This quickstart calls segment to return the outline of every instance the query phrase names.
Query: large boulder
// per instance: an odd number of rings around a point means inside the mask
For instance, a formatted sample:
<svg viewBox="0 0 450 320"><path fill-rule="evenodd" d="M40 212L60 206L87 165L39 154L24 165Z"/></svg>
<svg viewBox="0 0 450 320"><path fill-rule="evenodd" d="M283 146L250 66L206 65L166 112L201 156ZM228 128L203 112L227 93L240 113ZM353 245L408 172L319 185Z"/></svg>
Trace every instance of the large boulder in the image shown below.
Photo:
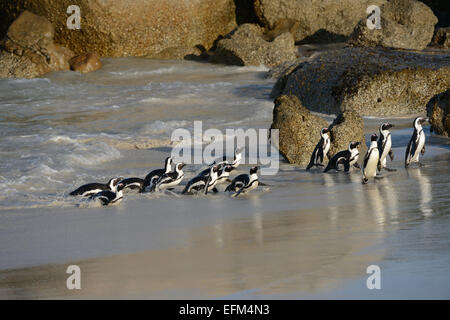
<svg viewBox="0 0 450 320"><path fill-rule="evenodd" d="M64 70L69 70L70 66L68 60L74 55L69 49L62 47L53 42L54 32L54 27L46 18L38 16L28 11L24 11L11 25L8 30L6 37L2 41L2 45L3 49L0 53L0 77L31 78L44 74L51 71Z"/></svg>
<svg viewBox="0 0 450 320"><path fill-rule="evenodd" d="M446 49L450 48L450 27L443 27L441 28L436 28L436 29L431 42L430 45L436 47Z"/></svg>
<svg viewBox="0 0 450 320"><path fill-rule="evenodd" d="M438 21L432 10L423 3L415 0L391 0L380 7L381 15L381 29L369 29L366 24L368 18L363 18L356 26L350 37L349 43L358 46L380 46L405 49L423 50L430 42L433 36L435 26Z"/></svg>
<svg viewBox="0 0 450 320"><path fill-rule="evenodd" d="M320 138L320 133L321 129L328 126L327 121L319 117L314 115L301 104L296 96L282 95L275 100L275 106L273 112L273 122L270 129L279 129L279 144L278 148L280 152L289 163L293 163L306 166L309 162L311 154Z"/></svg>
<svg viewBox="0 0 450 320"><path fill-rule="evenodd" d="M275 66L285 61L291 60L295 60L296 56L295 51L295 43L291 33L287 32L281 34L272 41L266 41L263 37L263 29L257 25L253 24L243 24L237 28L237 30L218 42L216 48L212 54L210 60L212 62L243 66L246 65L256 65Z"/></svg>
<svg viewBox="0 0 450 320"><path fill-rule="evenodd" d="M255 0L255 11L259 19L269 30L275 30L281 21L299 21L295 28L294 35L296 41L300 41L310 37L314 38L314 35L326 34L332 40L334 34L337 40L348 37L352 32L356 24L362 19L367 17L366 10L369 5L382 5L387 0L343 0L335 1L313 0Z"/></svg>
<svg viewBox="0 0 450 320"><path fill-rule="evenodd" d="M218 36L227 34L236 27L236 7L233 0L85 0L60 0L56 6L54 0L28 0L26 1L2 1L0 8L2 20L0 24L7 23L19 11L28 10L47 18L56 27L55 41L70 48L77 54L88 52L97 52L102 56L143 56L151 54L156 54L168 48L179 47L194 47L199 44L209 49ZM81 13L81 30L67 28L67 20L71 14L65 12L70 5L79 5Z"/></svg>
<svg viewBox="0 0 450 320"><path fill-rule="evenodd" d="M298 65L287 68L287 73L282 75L272 94L275 97L281 94L291 94L298 97L302 105L310 110L331 114L338 114L343 111L353 110L361 115L370 116L392 116L407 115L426 112L426 105L430 98L450 87L450 60L447 54L405 52L379 48L369 48L351 47L329 51L307 61L300 59Z"/></svg>
<svg viewBox="0 0 450 320"><path fill-rule="evenodd" d="M432 98L427 105L427 113L430 120L431 126L431 130L437 134L446 136L450 136L450 89L437 95Z"/></svg>
<svg viewBox="0 0 450 320"><path fill-rule="evenodd" d="M332 156L342 150L347 150L350 142L352 141L356 141L361 143L361 147L365 145L364 133L364 122L362 117L357 113L353 111L344 111L338 115L330 126L331 139L330 156Z"/></svg>

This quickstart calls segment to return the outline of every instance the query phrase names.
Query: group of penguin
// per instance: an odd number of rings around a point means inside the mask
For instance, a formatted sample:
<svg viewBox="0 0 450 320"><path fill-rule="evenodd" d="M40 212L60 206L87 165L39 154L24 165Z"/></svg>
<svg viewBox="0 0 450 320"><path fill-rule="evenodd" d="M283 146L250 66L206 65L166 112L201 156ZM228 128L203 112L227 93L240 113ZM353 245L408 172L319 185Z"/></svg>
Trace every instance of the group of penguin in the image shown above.
<svg viewBox="0 0 450 320"><path fill-rule="evenodd" d="M392 161L394 157L392 146L391 134L389 130L393 125L387 122L382 124L379 129L379 137L376 133L371 135L370 145L364 158L362 169L358 163L359 153L358 146L361 142L350 142L348 149L336 153L329 161L323 172L326 172L333 169L339 171L338 166L342 164L346 173L352 166L356 167L362 171L362 183L365 184L372 178L378 178L377 174L377 170L396 171L395 169L391 169L386 166L387 155ZM429 118L417 117L413 122L414 132L407 146L405 154L405 168L409 167L410 163L416 162L421 166L423 165L419 160L419 155L425 153L425 134L422 127L423 123L429 121ZM330 130L324 127L321 131L321 137L312 154L306 170L310 170L314 166L320 167L323 166L323 161L326 156L329 160L329 152L331 143L330 138Z"/></svg>
<svg viewBox="0 0 450 320"><path fill-rule="evenodd" d="M380 135L372 134L370 145L365 156L362 168L358 164L359 155L358 146L360 142L350 142L347 150L343 150L337 153L330 159L329 152L331 144L329 128L323 128L320 133L321 137L312 153L309 164L305 170L309 171L314 166L322 168L325 157L329 160L324 172L332 170L340 171L339 166L343 164L345 173L353 166L362 170L362 184L366 183L372 178L377 178L377 170L396 171L386 166L387 157L394 159L390 129L394 126L389 123L383 123L379 128ZM70 196L81 196L98 201L103 205L113 204L122 200L124 189L137 189L140 193L171 190L183 180L184 176L183 168L185 163L175 163L175 169L172 171L173 157L166 157L164 168L153 170L143 179L137 177L127 178L113 178L105 184L99 183L90 183L82 186L71 192ZM201 170L198 174L187 183L181 194L188 194L218 192L217 185L229 183L225 190L227 192L233 192L234 197L254 189L259 185L267 185L260 182L257 175L258 167L251 167L249 174L240 174L230 181L230 173L239 166L242 158L242 149L238 148L235 152L233 162L228 162L225 155L221 161L215 161L205 169ZM425 134L421 125L429 119L417 116L413 123L414 131L406 149L405 158L405 168L415 161L421 166L419 155L425 153Z"/></svg>
<svg viewBox="0 0 450 320"><path fill-rule="evenodd" d="M156 169L147 174L144 179L136 177L126 178L114 178L110 180L105 184L99 183L89 183L78 188L70 193L71 196L77 196L88 197L92 200L97 201L104 205L114 204L122 200L124 189L131 189L137 190L141 193L169 190L180 184L184 177L183 167L186 165L183 162L175 164L175 169L172 170L173 158L168 156L165 160L165 166L161 169ZM239 166L242 159L242 148L235 149L234 159L232 162L228 162L225 155L220 161L215 161L205 169L201 170L198 174L187 183L181 194L190 194L214 192L218 192L217 186L225 183L229 183L225 190L227 192L233 192L232 196L236 197L240 195L254 189L259 185L266 185L258 181L257 172L259 168L256 166L251 168L249 174L240 174L230 181L230 173Z"/></svg>

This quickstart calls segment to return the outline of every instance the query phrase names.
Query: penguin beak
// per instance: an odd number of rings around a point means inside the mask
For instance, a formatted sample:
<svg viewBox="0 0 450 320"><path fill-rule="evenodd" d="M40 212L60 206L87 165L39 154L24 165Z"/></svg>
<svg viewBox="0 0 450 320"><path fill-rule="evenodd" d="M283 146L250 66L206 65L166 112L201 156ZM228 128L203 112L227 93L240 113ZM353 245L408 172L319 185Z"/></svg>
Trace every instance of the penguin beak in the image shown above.
<svg viewBox="0 0 450 320"><path fill-rule="evenodd" d="M179 166L180 170L181 169L184 167L185 167L186 164L185 163L181 163Z"/></svg>

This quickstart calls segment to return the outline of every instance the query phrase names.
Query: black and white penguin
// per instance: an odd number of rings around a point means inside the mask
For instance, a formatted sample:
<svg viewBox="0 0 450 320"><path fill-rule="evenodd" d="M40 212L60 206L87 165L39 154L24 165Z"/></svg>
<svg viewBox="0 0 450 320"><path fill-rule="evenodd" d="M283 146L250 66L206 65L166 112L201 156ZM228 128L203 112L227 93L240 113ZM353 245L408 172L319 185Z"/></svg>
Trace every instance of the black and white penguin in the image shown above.
<svg viewBox="0 0 450 320"><path fill-rule="evenodd" d="M184 163L177 163L175 167L175 170L171 172L165 173L156 181L155 186L155 190L161 191L162 190L166 189L171 188L177 185L182 181L184 177L184 173L182 169L185 165Z"/></svg>
<svg viewBox="0 0 450 320"><path fill-rule="evenodd" d="M239 175L233 179L230 185L229 184L225 190L226 191L231 192L235 192L234 197L238 197L240 193L245 193L254 189L259 185L259 181L258 179L257 172L259 168L256 166L250 169L250 174L243 174Z"/></svg>
<svg viewBox="0 0 450 320"><path fill-rule="evenodd" d="M379 157L378 170L384 169L388 171L396 171L395 169L391 169L386 167L386 162L388 154L392 162L394 158L394 155L392 149L392 145L391 134L388 130L394 126L389 123L383 123L379 129L380 134L377 145L378 145Z"/></svg>
<svg viewBox="0 0 450 320"><path fill-rule="evenodd" d="M172 171L172 164L173 160L172 157L167 157L165 160L165 165L163 169L156 169L152 171L148 174L146 176L144 179L144 183L141 189L141 192L147 192L151 191L151 192L155 190L156 182L157 181L161 178L161 176Z"/></svg>
<svg viewBox="0 0 450 320"><path fill-rule="evenodd" d="M118 184L121 178L111 178L106 184L100 183L91 183L81 186L75 190L70 193L71 196L81 196L85 197L87 196L91 196L98 193L102 191L113 190L114 186Z"/></svg>
<svg viewBox="0 0 450 320"><path fill-rule="evenodd" d="M90 199L94 201L99 201L102 205L106 206L112 204L114 204L120 202L123 198L123 192L124 184L120 183L115 186L114 186L113 190L105 190L91 196Z"/></svg>
<svg viewBox="0 0 450 320"><path fill-rule="evenodd" d="M379 156L378 143L377 141L378 137L375 133L371 137L371 143L369 147L365 156L362 171L363 175L362 182L363 184L367 183L370 178L375 178L377 172L377 168L379 161Z"/></svg>
<svg viewBox="0 0 450 320"><path fill-rule="evenodd" d="M320 133L321 137L314 150L311 156L310 161L307 167L306 168L307 172L309 170L314 166L323 166L323 161L326 156L328 160L329 158L329 151L331 143L330 140L330 136L329 129L327 128L323 128Z"/></svg>
<svg viewBox="0 0 450 320"><path fill-rule="evenodd" d="M209 175L198 175L191 179L185 187L182 192L182 194L190 194L197 193L203 190L205 194L213 189L217 183L219 167L220 166L216 165L211 167Z"/></svg>
<svg viewBox="0 0 450 320"><path fill-rule="evenodd" d="M324 172L328 172L328 171L333 169L339 171L338 165L343 163L345 172L349 172L351 165L357 168L361 168L358 163L359 154L358 145L360 145L360 142L355 142L351 141L347 150L343 150L337 153L332 157L328 163L327 167L325 168Z"/></svg>
<svg viewBox="0 0 450 320"><path fill-rule="evenodd" d="M202 170L198 175L199 176L205 176L209 175L211 167L215 165L219 165L219 170L223 169L224 167L228 165L232 166L233 169L237 168L240 164L242 160L242 148L236 148L235 151L233 162L230 163L227 159L227 157L223 155L222 161L215 161L207 168Z"/></svg>
<svg viewBox="0 0 450 320"><path fill-rule="evenodd" d="M429 118L418 117L413 121L414 130L413 134L410 140L406 149L405 156L405 169L413 162L418 162L419 166L423 166L419 160L419 155L421 152L422 156L425 152L425 134L423 130L422 125L424 122L429 121Z"/></svg>
<svg viewBox="0 0 450 320"><path fill-rule="evenodd" d="M120 183L124 184L124 186L123 190L124 190L128 189L141 191L143 187L145 180L137 177L130 177L132 178L127 178L120 181Z"/></svg>

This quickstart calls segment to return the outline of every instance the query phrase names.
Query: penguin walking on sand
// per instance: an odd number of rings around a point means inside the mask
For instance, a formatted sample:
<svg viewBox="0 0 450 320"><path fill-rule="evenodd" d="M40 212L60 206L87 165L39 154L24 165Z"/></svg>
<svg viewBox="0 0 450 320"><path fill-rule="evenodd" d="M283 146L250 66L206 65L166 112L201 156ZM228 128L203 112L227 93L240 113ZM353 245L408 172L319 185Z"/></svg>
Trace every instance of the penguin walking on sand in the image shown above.
<svg viewBox="0 0 450 320"><path fill-rule="evenodd" d="M115 185L112 190L108 190L102 191L96 194L91 196L90 199L94 201L98 201L104 206L117 203L121 201L123 198L123 192L124 184L120 183L116 185Z"/></svg>
<svg viewBox="0 0 450 320"><path fill-rule="evenodd" d="M231 184L227 186L228 187L224 190L227 192L235 192L232 197L237 197L240 193L245 193L256 188L259 184L258 175L257 177L257 172L259 168L256 166L251 168L249 174L243 174L239 175L232 180Z"/></svg>
<svg viewBox="0 0 450 320"><path fill-rule="evenodd" d="M143 185L141 189L141 192L152 192L154 191L156 186L156 182L160 179L162 175L169 173L172 171L172 164L173 160L172 157L167 157L165 160L165 165L163 169L157 169L153 170L149 173L148 173L144 179L144 181Z"/></svg>
<svg viewBox="0 0 450 320"><path fill-rule="evenodd" d="M394 126L388 122L382 124L379 129L379 133L380 133L378 141L379 160L378 167L379 172L383 169L387 171L396 171L396 169L387 168L386 163L388 154L392 162L394 158L394 155L392 149L392 145L391 134L388 130Z"/></svg>
<svg viewBox="0 0 450 320"><path fill-rule="evenodd" d="M166 189L170 189L177 185L182 181L184 177L184 173L182 169L185 165L185 164L181 162L176 164L175 169L174 171L168 173L164 173L158 180L155 184L155 188L153 189L160 191Z"/></svg>
<svg viewBox="0 0 450 320"><path fill-rule="evenodd" d="M405 168L409 167L410 163L414 162L418 163L421 168L423 165L419 160L419 155L425 153L425 134L423 130L422 125L424 122L429 121L429 118L418 117L413 121L414 130L413 134L410 140L406 149L405 156Z"/></svg>
<svg viewBox="0 0 450 320"><path fill-rule="evenodd" d="M329 158L329 154L330 145L331 145L329 132L330 132L328 128L324 128L322 129L321 130L321 137L312 154L308 165L306 168L307 171L311 169L314 166L323 166L323 161L326 156L328 160Z"/></svg>
<svg viewBox="0 0 450 320"><path fill-rule="evenodd" d="M378 162L379 164L379 156L378 143L377 141L378 137L375 133L371 137L371 143L367 152L365 156L362 171L363 175L362 184L366 184L370 178L374 178L376 177Z"/></svg>
<svg viewBox="0 0 450 320"><path fill-rule="evenodd" d="M337 153L332 157L328 163L327 167L325 168L324 172L328 172L328 171L333 169L340 172L338 165L343 163L345 172L349 172L351 165L357 168L361 168L358 163L359 155L358 145L360 145L360 142L351 141L347 150L343 150Z"/></svg>
<svg viewBox="0 0 450 320"><path fill-rule="evenodd" d="M82 196L84 197L91 196L100 192L103 191L113 190L114 188L119 182L121 178L111 178L106 184L100 183L91 183L83 185L78 188L70 193L71 196Z"/></svg>

